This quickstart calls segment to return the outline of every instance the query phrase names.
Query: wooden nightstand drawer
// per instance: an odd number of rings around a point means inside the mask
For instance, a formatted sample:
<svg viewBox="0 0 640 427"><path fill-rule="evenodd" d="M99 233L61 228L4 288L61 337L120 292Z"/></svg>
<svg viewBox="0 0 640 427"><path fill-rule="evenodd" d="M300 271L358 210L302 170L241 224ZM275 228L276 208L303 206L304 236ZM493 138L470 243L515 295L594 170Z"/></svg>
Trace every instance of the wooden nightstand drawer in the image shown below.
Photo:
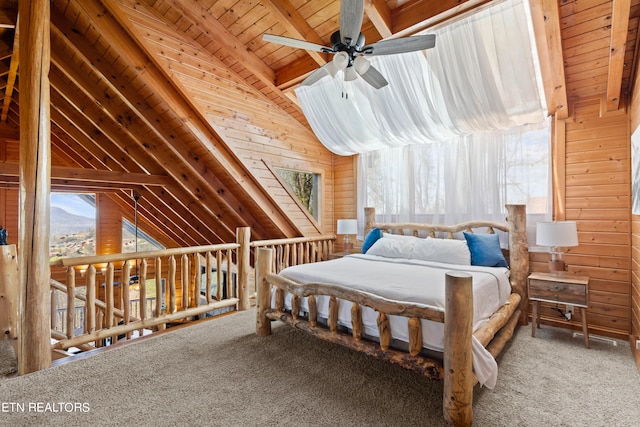
<svg viewBox="0 0 640 427"><path fill-rule="evenodd" d="M555 282L545 280L529 279L529 299L539 299L554 302L561 302L567 304L572 304L582 306L587 306L587 287L583 284L568 283L559 281Z"/></svg>
<svg viewBox="0 0 640 427"><path fill-rule="evenodd" d="M533 312L532 315L532 337L535 337L536 329L539 327L541 306L542 302L556 304L573 305L579 307L585 346L589 348L587 316L588 298L588 288L589 278L587 277L558 273L554 274L539 272L534 272L529 275L528 280L528 293L529 299L532 303ZM569 320L561 310L556 308L566 320Z"/></svg>

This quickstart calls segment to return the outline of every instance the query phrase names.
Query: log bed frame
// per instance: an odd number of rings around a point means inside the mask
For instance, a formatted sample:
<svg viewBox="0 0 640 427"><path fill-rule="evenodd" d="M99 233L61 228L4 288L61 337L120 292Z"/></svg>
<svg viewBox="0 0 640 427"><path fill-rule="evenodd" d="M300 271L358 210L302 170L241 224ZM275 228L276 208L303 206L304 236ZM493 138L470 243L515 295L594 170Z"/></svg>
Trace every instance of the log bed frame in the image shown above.
<svg viewBox="0 0 640 427"><path fill-rule="evenodd" d="M421 305L390 300L341 286L321 283L301 284L272 273L273 256L271 249L259 249L257 261L257 335L264 336L271 334L271 321L279 320L327 341L333 342L417 372L429 378L444 380L443 406L444 421L447 425L464 426L472 425L472 409L473 389L477 381L472 371L472 320L473 300L471 275L463 272L448 272L445 278L445 313ZM420 232L435 237L435 232L445 232L450 239L457 232L487 227L489 233L501 230L509 233L509 261L512 292L507 303L497 310L473 335L495 358L512 336L517 325L527 323L526 279L529 267L525 205L507 205L507 218L505 224L487 221L468 222L450 226L406 223L402 224L375 224L375 211L371 208L365 208L366 224L365 233L376 226L386 232L396 231L402 234L409 229L415 236ZM420 355L422 347L421 318L444 323L444 349L442 362ZM388 319L389 314L408 317L409 337L408 352L390 348L391 338ZM362 305L378 311L379 343L362 339ZM351 332L340 331L338 327L338 311L339 299L353 302ZM330 296L329 315L326 325L318 321L316 295ZM300 311L300 298L308 298L309 313L304 317ZM291 312L284 310L284 292L292 293ZM276 287L276 309L271 308L271 286Z"/></svg>

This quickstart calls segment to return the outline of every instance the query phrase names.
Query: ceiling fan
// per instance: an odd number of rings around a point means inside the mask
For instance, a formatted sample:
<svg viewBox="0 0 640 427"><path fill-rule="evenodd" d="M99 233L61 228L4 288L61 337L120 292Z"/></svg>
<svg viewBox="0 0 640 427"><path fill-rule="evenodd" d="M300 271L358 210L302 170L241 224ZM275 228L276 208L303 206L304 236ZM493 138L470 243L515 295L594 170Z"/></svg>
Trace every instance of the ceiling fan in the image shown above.
<svg viewBox="0 0 640 427"><path fill-rule="evenodd" d="M311 73L301 84L306 85L311 85L327 75L335 77L338 71L344 71L344 81L354 81L359 76L376 89L386 86L388 82L380 72L372 66L365 56L396 54L428 49L435 47L435 35L421 35L381 41L365 46L365 37L360 31L362 24L364 12L364 0L342 0L340 10L340 29L331 35L331 47L321 45L301 40L270 34L263 34L263 40L291 47L320 52L334 54L333 60Z"/></svg>

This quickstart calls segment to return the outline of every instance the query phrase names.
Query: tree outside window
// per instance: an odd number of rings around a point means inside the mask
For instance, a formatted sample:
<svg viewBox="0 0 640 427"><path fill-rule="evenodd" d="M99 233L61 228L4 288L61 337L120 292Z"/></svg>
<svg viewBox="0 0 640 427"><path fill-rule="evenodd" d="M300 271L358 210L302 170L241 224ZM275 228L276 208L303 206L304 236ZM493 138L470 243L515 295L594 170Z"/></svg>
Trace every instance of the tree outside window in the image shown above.
<svg viewBox="0 0 640 427"><path fill-rule="evenodd" d="M293 194L314 219L319 220L319 198L320 176L319 174L286 169L277 169L278 174Z"/></svg>

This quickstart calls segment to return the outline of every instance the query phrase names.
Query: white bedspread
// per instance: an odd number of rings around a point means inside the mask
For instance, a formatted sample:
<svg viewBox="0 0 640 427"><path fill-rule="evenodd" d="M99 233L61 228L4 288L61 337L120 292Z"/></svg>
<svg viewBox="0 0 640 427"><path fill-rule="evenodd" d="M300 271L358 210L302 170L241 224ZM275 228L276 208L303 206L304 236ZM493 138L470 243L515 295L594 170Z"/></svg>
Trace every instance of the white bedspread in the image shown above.
<svg viewBox="0 0 640 427"><path fill-rule="evenodd" d="M474 307L473 331L479 327L502 305L507 302L511 290L508 278L508 269L499 267L482 267L382 257L371 255L353 254L336 260L300 265L283 269L281 275L301 283L326 283L337 284L372 293L393 300L414 302L437 308L444 311L444 288L445 272L454 270L469 272L473 277ZM473 364L474 372L480 383L490 388L494 388L497 377L497 364L489 352L473 338ZM444 340L444 326L440 323L422 320L423 346L429 349L442 352ZM400 316L389 316L392 337L396 340L408 342L408 332L407 319ZM364 333L377 338L377 312L365 306L362 311ZM346 327L351 327L351 302L341 301L339 308L339 324ZM317 297L318 317L328 318L328 297ZM284 303L289 309L291 296L287 295ZM302 299L301 304L303 310L307 311L306 299Z"/></svg>

